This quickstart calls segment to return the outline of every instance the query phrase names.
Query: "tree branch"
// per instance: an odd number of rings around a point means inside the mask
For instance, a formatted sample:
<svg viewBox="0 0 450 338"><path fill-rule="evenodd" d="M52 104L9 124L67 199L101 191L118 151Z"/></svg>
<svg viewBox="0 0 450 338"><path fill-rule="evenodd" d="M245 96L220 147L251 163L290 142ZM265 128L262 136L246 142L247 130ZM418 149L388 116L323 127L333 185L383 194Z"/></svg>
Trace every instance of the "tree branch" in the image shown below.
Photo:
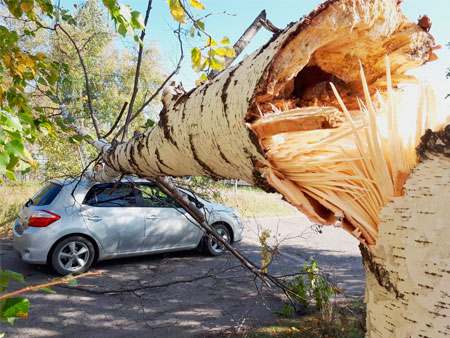
<svg viewBox="0 0 450 338"><path fill-rule="evenodd" d="M144 48L143 45L144 38L146 34L146 29L151 9L152 1L153 0L149 0L148 3L144 21L144 25L145 29L141 32L139 48L137 62L135 75L134 84L132 95L128 108L128 112L127 114L122 136L122 143L125 138L127 134L132 112L133 112L134 105L138 90L138 88L142 58Z"/></svg>
<svg viewBox="0 0 450 338"><path fill-rule="evenodd" d="M124 113L126 108L128 104L128 102L125 102L123 105L121 110L116 120L111 128L103 137L105 139L114 131L121 119L123 114Z"/></svg>
<svg viewBox="0 0 450 338"><path fill-rule="evenodd" d="M238 251L229 243L218 234L215 229L208 224L205 217L201 212L185 195L181 193L169 179L165 177L158 177L152 180L163 192L169 196L192 216L208 234L213 236L217 240L223 244L247 269L258 277L268 286L270 286L264 277L264 274L257 265L251 262Z"/></svg>
<svg viewBox="0 0 450 338"><path fill-rule="evenodd" d="M235 53L235 57L233 58L225 57L225 65L224 69L228 68L236 57L238 57L250 42L260 29L262 25L264 20L266 20L266 11L264 10L260 12L260 13L233 46ZM222 70L212 70L208 75L208 79L210 80L217 76Z"/></svg>
<svg viewBox="0 0 450 338"><path fill-rule="evenodd" d="M71 281L76 279L90 276L101 275L103 271L99 271L97 272L89 272L67 278L62 278L55 281L38 285L34 286L29 286L25 288L9 293L0 296L0 300L15 296L22 293L26 292L39 290L45 287L48 287L60 284L67 284Z"/></svg>
<svg viewBox="0 0 450 338"><path fill-rule="evenodd" d="M70 41L74 47L78 56L81 65L84 73L88 105L92 122L98 139L102 138L101 137L98 121L94 113L92 105L92 98L89 81L88 72L79 48L74 40L71 36L60 24L56 24L54 29L58 28L65 34Z"/></svg>
<svg viewBox="0 0 450 338"><path fill-rule="evenodd" d="M135 119L137 118L139 114L143 111L145 107L149 104L158 96L161 91L175 74L177 74L179 70L181 67L181 63L184 57L183 45L182 43L180 29L180 25L179 28L175 31L174 31L177 35L179 43L180 49L181 54L175 69L172 71L158 88L152 96L146 101L144 103L136 112L130 119L129 123L130 123ZM118 132L114 138L115 139L120 134L124 127L122 127Z"/></svg>

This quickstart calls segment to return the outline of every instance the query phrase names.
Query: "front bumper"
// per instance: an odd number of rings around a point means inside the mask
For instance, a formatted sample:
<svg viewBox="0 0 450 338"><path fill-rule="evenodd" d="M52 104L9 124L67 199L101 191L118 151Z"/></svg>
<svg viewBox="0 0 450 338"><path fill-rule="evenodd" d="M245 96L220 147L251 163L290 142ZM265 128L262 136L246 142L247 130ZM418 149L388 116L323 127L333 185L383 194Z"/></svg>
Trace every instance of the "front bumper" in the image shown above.
<svg viewBox="0 0 450 338"><path fill-rule="evenodd" d="M13 248L15 253L25 262L35 264L47 264L47 257L52 245L56 239L56 234L48 228L29 227L25 229L22 228L18 221L16 221L13 228Z"/></svg>

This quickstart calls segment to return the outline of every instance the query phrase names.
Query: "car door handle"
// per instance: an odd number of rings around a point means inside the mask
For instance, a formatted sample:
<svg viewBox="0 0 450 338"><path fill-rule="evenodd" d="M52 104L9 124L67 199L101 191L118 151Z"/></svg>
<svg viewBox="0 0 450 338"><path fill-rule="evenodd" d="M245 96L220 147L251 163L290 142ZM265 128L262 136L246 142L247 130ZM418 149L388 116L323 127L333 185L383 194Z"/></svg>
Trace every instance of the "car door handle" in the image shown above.
<svg viewBox="0 0 450 338"><path fill-rule="evenodd" d="M98 221L102 220L102 218L97 216L90 216L86 218L89 220L94 221Z"/></svg>
<svg viewBox="0 0 450 338"><path fill-rule="evenodd" d="M155 215L149 215L151 216L146 216L146 219L153 220L157 218Z"/></svg>

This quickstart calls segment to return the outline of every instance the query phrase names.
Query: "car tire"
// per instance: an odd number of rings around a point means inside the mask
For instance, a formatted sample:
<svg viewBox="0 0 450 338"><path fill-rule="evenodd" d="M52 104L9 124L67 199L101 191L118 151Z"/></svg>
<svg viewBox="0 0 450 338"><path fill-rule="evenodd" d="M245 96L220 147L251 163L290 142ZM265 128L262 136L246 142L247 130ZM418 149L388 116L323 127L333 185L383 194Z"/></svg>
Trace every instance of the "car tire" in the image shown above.
<svg viewBox="0 0 450 338"><path fill-rule="evenodd" d="M70 236L57 243L52 252L50 259L51 267L57 272L62 275L73 274L73 273L78 274L87 271L93 263L95 255L95 250L91 241L81 236Z"/></svg>
<svg viewBox="0 0 450 338"><path fill-rule="evenodd" d="M226 250L225 246L221 243L211 236L206 236L205 239L206 245L206 249L209 254L213 256L218 256L224 253ZM231 241L231 235L229 230L227 226L223 224L219 223L214 225L213 224L213 228L223 237L229 244Z"/></svg>

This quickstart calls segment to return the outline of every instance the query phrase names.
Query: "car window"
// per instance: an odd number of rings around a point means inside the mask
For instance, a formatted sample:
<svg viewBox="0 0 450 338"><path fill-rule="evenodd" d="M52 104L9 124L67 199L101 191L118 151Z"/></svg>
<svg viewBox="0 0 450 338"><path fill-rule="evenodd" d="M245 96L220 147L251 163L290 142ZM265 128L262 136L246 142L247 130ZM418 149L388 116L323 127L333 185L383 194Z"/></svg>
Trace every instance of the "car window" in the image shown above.
<svg viewBox="0 0 450 338"><path fill-rule="evenodd" d="M62 188L62 186L55 183L49 183L41 189L31 200L33 205L40 206L49 205L55 198L58 195Z"/></svg>
<svg viewBox="0 0 450 338"><path fill-rule="evenodd" d="M131 185L126 185L120 184L116 186L113 184L100 184L92 187L88 193L85 199L84 204L100 207L136 207L136 202L134 190Z"/></svg>
<svg viewBox="0 0 450 338"><path fill-rule="evenodd" d="M169 197L155 186L147 185L139 185L139 189L141 192L144 207L172 207L176 206L176 205L172 198Z"/></svg>

